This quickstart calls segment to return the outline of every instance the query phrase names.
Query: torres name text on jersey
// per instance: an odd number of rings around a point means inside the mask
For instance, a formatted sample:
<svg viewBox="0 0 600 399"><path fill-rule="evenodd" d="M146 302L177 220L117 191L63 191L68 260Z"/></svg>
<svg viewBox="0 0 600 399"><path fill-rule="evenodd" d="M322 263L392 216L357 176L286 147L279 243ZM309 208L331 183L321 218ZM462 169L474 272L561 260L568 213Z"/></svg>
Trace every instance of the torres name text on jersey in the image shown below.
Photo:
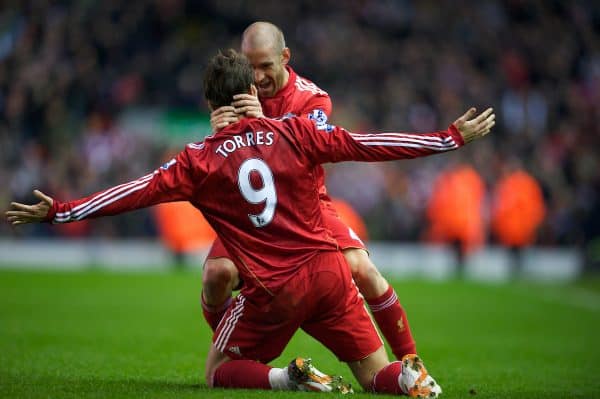
<svg viewBox="0 0 600 399"><path fill-rule="evenodd" d="M178 156L155 171L136 180L116 186L75 201L61 202L55 199L47 220L60 223L116 214L164 202L187 200L200 210L222 240L245 282L244 290L273 294L306 262L321 251L337 251L337 244L323 224L319 197L315 195L320 183L315 171L317 165L329 162L354 161L384 161L419 157L453 150L465 144L459 132L453 124L448 130L425 134L398 133L354 134L342 128L312 121L306 118L292 117L279 120L265 118L255 119L243 119L199 143L189 144Z"/></svg>

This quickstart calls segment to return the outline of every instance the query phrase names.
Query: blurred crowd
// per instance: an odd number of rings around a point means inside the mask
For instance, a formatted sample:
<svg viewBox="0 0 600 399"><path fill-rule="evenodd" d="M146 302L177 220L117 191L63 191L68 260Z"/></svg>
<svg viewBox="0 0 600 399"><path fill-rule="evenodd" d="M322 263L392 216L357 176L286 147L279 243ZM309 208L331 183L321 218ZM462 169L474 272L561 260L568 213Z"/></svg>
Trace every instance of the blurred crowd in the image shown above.
<svg viewBox="0 0 600 399"><path fill-rule="evenodd" d="M251 21L268 20L281 27L292 52L291 66L332 95L332 122L356 131L431 131L445 128L470 106L494 106L499 119L492 135L464 150L419 160L381 164L342 164L328 167L328 188L333 196L345 199L364 217L371 239L418 240L429 238L430 213L427 207L442 173L468 165L481 181L482 191L477 209L481 215L484 241L494 243L499 239L492 233L495 187L502 177L514 170L526 171L541 187L545 213L533 242L543 245L596 245L600 251L600 10L598 1L459 1L357 0L259 1L110 0L65 2L25 1L3 2L0 18L0 204L13 200L31 201L31 188L38 187L61 198L77 197L138 176L162 163L168 144L133 125L120 123L121 113L131 109L189 109L207 112L202 96L202 73L205 60L221 47L239 48L240 34ZM156 234L152 213L141 211L124 217L51 229L44 226L14 232L7 224L0 225L0 235L143 236Z"/></svg>

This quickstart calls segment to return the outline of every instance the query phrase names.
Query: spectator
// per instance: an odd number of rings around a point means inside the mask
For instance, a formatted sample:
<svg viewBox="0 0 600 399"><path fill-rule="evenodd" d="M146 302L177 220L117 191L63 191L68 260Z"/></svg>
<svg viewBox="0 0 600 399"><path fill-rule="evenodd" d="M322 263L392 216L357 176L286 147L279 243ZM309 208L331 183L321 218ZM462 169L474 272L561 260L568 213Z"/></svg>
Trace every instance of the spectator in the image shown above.
<svg viewBox="0 0 600 399"><path fill-rule="evenodd" d="M475 169L468 165L459 165L440 174L434 185L434 189L427 208L427 215L430 223L427 233L427 240L438 243L448 243L456 246L458 258L458 266L462 268L464 264L464 255L481 247L485 239L485 233L483 217L483 203L485 192L485 187L483 181Z"/></svg>
<svg viewBox="0 0 600 399"><path fill-rule="evenodd" d="M537 230L542 222L545 214L545 206L541 188L535 179L525 171L517 167L510 167L497 183L493 191L493 202L491 223L493 232L500 243L512 250L513 258L512 266L515 272L520 271L521 267L521 250L535 242Z"/></svg>

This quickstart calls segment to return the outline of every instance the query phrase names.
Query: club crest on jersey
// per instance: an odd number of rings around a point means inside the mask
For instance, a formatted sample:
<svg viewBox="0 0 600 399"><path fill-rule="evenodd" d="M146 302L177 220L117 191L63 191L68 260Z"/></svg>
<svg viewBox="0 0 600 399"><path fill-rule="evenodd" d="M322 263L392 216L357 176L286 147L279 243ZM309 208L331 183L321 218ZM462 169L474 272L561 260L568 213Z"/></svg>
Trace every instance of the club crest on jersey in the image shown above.
<svg viewBox="0 0 600 399"><path fill-rule="evenodd" d="M318 130L325 130L328 132L330 132L334 130L334 126L327 124L327 122L328 118L324 111L320 109L314 109L308 116L308 118L314 121Z"/></svg>
<svg viewBox="0 0 600 399"><path fill-rule="evenodd" d="M176 159L171 159L171 160L163 164L159 169L166 170L176 163Z"/></svg>

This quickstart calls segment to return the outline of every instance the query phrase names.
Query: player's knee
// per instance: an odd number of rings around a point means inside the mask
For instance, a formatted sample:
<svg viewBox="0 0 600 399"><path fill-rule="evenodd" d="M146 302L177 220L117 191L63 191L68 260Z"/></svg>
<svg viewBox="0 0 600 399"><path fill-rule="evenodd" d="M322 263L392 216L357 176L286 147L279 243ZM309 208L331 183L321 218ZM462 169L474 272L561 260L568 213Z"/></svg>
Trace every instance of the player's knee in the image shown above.
<svg viewBox="0 0 600 399"><path fill-rule="evenodd" d="M217 258L213 259L207 259L204 265L202 279L204 286L231 285L235 277L235 273L236 271L235 266L232 262L225 258Z"/></svg>
<svg viewBox="0 0 600 399"><path fill-rule="evenodd" d="M376 267L371 261L366 251L358 249L343 251L351 270L353 278L360 291L366 299L370 299L378 297L385 293L389 286L387 282Z"/></svg>
<svg viewBox="0 0 600 399"><path fill-rule="evenodd" d="M365 251L361 249L350 249L343 252L351 271L353 278L359 287L366 284L367 286L372 281L380 277L380 273L370 259Z"/></svg>

